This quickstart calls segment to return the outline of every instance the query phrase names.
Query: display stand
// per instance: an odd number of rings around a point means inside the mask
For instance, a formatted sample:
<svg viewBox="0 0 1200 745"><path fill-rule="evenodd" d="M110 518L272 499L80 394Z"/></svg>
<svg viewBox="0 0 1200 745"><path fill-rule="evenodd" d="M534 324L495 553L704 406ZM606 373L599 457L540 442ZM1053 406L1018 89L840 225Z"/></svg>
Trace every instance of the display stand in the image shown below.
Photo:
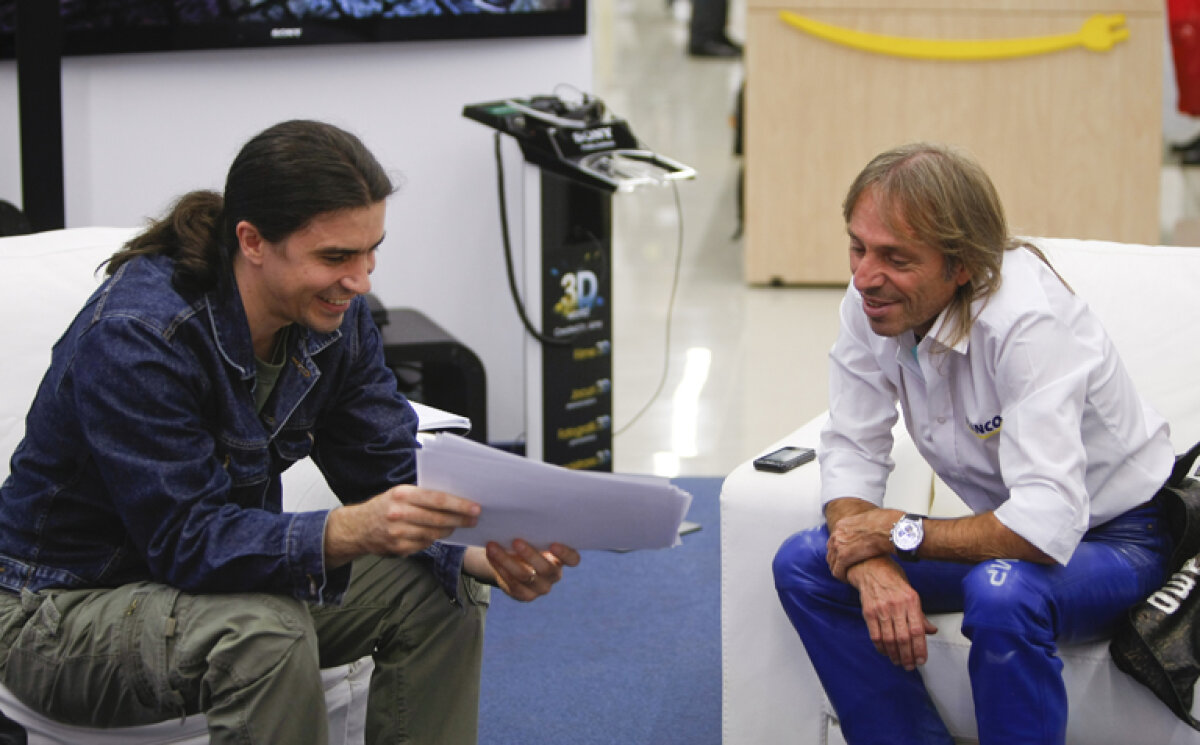
<svg viewBox="0 0 1200 745"><path fill-rule="evenodd" d="M538 288L536 299L531 291L526 307L540 309L538 324L544 335L569 343L551 346L529 335L525 336L527 429L526 454L544 461L572 468L612 471L612 382L611 243L611 194L533 166L527 166L526 195L536 215L527 215L528 224L537 219L538 236L527 235L525 248L526 288Z"/></svg>
<svg viewBox="0 0 1200 745"><path fill-rule="evenodd" d="M523 309L533 327L524 344L526 376L526 456L574 469L612 471L613 351L611 293L612 193L694 176L693 169L642 148L624 121L604 118L603 104L588 98L573 108L554 97L544 96L526 100L505 100L467 106L463 115L517 139L527 162L524 174Z"/></svg>

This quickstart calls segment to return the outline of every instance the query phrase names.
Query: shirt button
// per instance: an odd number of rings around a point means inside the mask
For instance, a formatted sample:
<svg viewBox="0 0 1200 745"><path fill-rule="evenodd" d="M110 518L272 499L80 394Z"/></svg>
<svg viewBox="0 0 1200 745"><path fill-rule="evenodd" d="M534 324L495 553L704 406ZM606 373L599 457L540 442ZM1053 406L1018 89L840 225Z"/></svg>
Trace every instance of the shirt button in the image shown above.
<svg viewBox="0 0 1200 745"><path fill-rule="evenodd" d="M936 421L937 421L938 424L943 424L947 421L945 417L938 417Z"/></svg>

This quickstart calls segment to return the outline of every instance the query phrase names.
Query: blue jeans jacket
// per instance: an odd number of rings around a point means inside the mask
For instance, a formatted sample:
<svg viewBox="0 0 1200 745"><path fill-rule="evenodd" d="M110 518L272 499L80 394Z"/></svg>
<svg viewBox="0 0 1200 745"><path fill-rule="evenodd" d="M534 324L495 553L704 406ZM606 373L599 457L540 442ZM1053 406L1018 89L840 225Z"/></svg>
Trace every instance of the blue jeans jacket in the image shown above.
<svg viewBox="0 0 1200 745"><path fill-rule="evenodd" d="M274 592L317 603L340 603L349 581L349 565L327 571L322 553L327 512L282 513L280 473L297 461L310 455L342 502L360 501L415 478L416 415L396 389L394 376L384 363L380 335L362 298L353 301L340 329L327 335L299 328L273 393L259 414L254 405L255 365L248 323L231 274L218 288L202 295L182 294L171 285L172 259L158 257L130 260L96 291L58 342L27 419L25 438L14 453L10 477L0 487L0 586L9 590L116 586L140 580L160 581L188 592ZM463 551L437 543L426 552L444 588L455 599Z"/></svg>

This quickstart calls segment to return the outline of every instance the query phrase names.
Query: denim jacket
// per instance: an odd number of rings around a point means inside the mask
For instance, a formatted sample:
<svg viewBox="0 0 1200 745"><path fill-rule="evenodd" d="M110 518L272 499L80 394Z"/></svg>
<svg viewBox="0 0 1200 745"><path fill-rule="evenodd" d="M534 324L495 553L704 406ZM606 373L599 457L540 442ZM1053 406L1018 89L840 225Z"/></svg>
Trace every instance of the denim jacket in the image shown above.
<svg viewBox="0 0 1200 745"><path fill-rule="evenodd" d="M171 285L174 261L162 256L130 260L98 288L58 342L27 419L25 437L14 453L10 477L0 487L0 586L9 590L116 586L146 579L190 592L274 592L317 603L340 603L349 582L350 566L326 570L322 545L328 511L282 513L280 473L300 459L311 456L343 503L357 502L415 478L416 419L383 361L381 338L363 298L353 301L339 330L327 335L300 328L292 336L287 362L260 415L254 406L255 365L248 323L232 275L207 294L184 294ZM462 550L436 543L424 553L451 599L456 599Z"/></svg>

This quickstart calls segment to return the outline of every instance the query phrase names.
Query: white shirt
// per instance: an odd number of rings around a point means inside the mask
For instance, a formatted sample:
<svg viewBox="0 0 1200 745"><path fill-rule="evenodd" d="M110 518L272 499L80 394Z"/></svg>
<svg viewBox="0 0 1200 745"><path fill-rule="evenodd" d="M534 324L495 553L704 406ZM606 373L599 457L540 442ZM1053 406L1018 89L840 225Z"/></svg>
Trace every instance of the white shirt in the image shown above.
<svg viewBox="0 0 1200 745"><path fill-rule="evenodd" d="M1005 252L1000 289L986 302L975 303L975 321L967 338L950 348L938 340L948 336L944 311L914 351L915 336L910 330L894 338L874 335L863 312L861 295L850 285L841 307L841 330L831 353L830 418L821 436L822 502L855 496L881 506L887 476L891 469L892 429L900 402L909 432L923 458L975 513L993 510L1002 523L1060 563L1066 563L1085 532L1149 500L1168 477L1174 458L1166 421L1140 398L1104 329L1082 299L1072 294L1042 261L1024 248Z"/></svg>

